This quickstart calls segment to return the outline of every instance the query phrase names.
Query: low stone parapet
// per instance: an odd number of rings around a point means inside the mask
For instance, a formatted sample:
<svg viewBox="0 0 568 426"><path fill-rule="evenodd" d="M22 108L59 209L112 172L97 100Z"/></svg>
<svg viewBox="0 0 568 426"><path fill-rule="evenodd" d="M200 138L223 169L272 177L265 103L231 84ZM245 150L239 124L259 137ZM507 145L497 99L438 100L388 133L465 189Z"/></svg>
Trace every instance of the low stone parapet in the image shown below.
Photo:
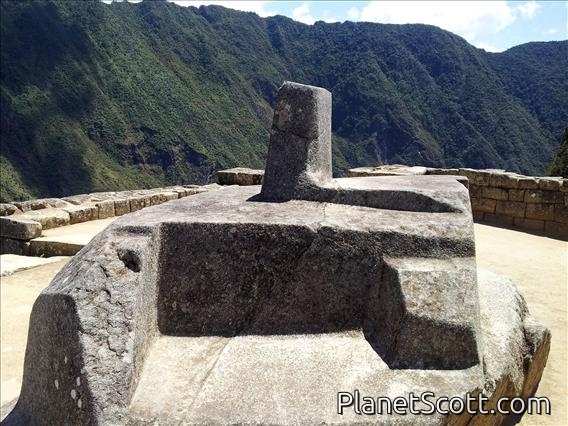
<svg viewBox="0 0 568 426"><path fill-rule="evenodd" d="M458 174L469 178L470 183L469 187L472 209L475 220L500 225L511 226L534 231L539 231L564 238L568 238L568 180L560 177L533 177L497 170L453 169L449 174ZM447 170L439 169L428 169L428 174L447 174Z"/></svg>
<svg viewBox="0 0 568 426"><path fill-rule="evenodd" d="M190 185L142 190L80 194L62 198L50 198L0 204L0 254L9 254L32 255L39 250L32 250L38 245L30 244L31 240L41 236L43 230L84 222L119 216L151 206L203 192L216 187L216 184L202 186Z"/></svg>
<svg viewBox="0 0 568 426"><path fill-rule="evenodd" d="M348 177L384 176L418 175L425 175L427 172L427 168L420 166L391 165L390 165L383 165L385 166L373 167L361 167L348 170Z"/></svg>

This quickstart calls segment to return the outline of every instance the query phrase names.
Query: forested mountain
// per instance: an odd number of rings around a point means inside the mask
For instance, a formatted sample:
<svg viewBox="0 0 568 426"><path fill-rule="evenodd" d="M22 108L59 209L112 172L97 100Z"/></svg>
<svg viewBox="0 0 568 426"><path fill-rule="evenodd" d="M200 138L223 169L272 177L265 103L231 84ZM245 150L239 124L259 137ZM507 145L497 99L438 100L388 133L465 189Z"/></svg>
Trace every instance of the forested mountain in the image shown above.
<svg viewBox="0 0 568 426"><path fill-rule="evenodd" d="M548 170L548 175L553 176L561 176L568 179L568 126L564 132L561 144L555 157L553 162L550 166Z"/></svg>
<svg viewBox="0 0 568 426"><path fill-rule="evenodd" d="M238 165L263 168L267 149L274 97L284 79L325 87L333 93L334 163L337 175L349 167L387 163L401 163L445 167L465 166L502 168L532 174L542 174L551 162L568 119L568 42L529 43L495 55L478 49L452 33L427 25L387 25L370 23L302 24L281 16L265 18L216 6L192 8L154 0L135 4L68 1L1 1L1 199L9 199L161 185L167 183L202 183L217 169Z"/></svg>

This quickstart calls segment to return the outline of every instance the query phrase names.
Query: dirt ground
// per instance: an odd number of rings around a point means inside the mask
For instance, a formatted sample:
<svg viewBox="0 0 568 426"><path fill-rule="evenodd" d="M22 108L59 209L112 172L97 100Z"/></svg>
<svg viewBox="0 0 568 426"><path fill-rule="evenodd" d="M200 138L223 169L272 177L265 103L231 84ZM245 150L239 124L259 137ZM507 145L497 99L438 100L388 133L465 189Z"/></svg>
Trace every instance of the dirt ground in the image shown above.
<svg viewBox="0 0 568 426"><path fill-rule="evenodd" d="M568 375L567 367L568 363L567 356L568 349L567 334L568 311L567 305L568 269L568 243L563 241L500 228L476 224L475 229L478 267L509 277L516 283L524 297L533 316L550 328L552 334L551 349L546 367L536 395L550 398L552 416L524 415L521 424L530 425L568 425L567 393Z"/></svg>
<svg viewBox="0 0 568 426"><path fill-rule="evenodd" d="M17 397L20 391L29 320L33 303L39 294L49 283L55 275L71 258L69 257L57 262L18 272L0 279L0 299L1 337L0 341L1 351L1 361L0 365L1 377L1 406Z"/></svg>
<svg viewBox="0 0 568 426"><path fill-rule="evenodd" d="M478 267L511 277L521 290L534 317L546 324L552 331L551 351L537 395L549 397L552 410L552 416L524 416L521 424L530 425L548 424L557 425L568 425L567 400L568 391L567 354L568 350L567 329L568 243L550 238L488 226L475 224ZM1 312L1 405L16 398L20 390L29 317L33 303L41 291L68 260L58 262L19 272L0 280Z"/></svg>

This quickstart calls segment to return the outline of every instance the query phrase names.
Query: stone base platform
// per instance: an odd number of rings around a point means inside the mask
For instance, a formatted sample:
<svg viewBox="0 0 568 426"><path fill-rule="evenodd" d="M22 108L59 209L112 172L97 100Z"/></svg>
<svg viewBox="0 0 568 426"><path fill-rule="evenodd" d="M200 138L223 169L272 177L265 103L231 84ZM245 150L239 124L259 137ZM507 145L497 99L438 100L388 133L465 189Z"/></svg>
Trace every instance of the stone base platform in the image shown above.
<svg viewBox="0 0 568 426"><path fill-rule="evenodd" d="M4 424L207 424L252 423L258 424L377 423L378 417L361 417L346 409L344 416L337 415L337 392L359 390L362 395L391 397L426 391L449 397L482 390L490 398L532 395L536 389L548 353L550 333L529 316L523 300L511 283L496 276L482 275L478 289L471 212L464 210L439 212L403 211L314 201L258 202L259 186L225 188L148 208L117 220L75 256L37 300L32 313L21 397ZM401 424L448 424L457 420L447 416L408 416L384 419ZM442 195L425 193L437 202L444 199L462 200L468 189L450 177ZM349 188L362 192L370 181L358 188L354 179Z"/></svg>
<svg viewBox="0 0 568 426"><path fill-rule="evenodd" d="M404 370L390 369L367 341L362 330L352 330L339 333L286 335L278 336L241 335L231 338L215 336L197 337L180 337L162 336L153 344L129 411L136 422L156 424L226 424L230 418L230 424L341 424L365 421L365 416L356 415L353 408L346 408L342 416L337 415L337 394L341 391L353 393L356 388L362 395L394 397L429 391L435 382L437 395L466 394L474 383L483 383L482 371L478 367L443 372L432 370ZM366 422L370 424L390 416L374 416ZM410 424L417 422L417 416L411 416L403 422ZM155 389L163 389L157 397Z"/></svg>
<svg viewBox="0 0 568 426"><path fill-rule="evenodd" d="M480 366L459 370L417 370L391 369L375 352L361 329L329 334L305 334L282 336L241 335L232 338L215 336L189 337L161 336L154 344L148 355L139 384L130 406L130 412L135 424L224 424L229 419L236 424L383 424L388 421L397 424L488 424L500 424L506 418L498 415L463 417L459 420L441 415L425 416L362 416L355 413L352 407L344 409L344 415L337 415L337 392L342 391L353 393L356 388L362 396L397 398L434 390L437 397L464 396L466 392L474 392L485 387L485 395L491 399L484 410L496 409L495 401L501 396L512 395L527 397L533 394L549 350L550 334L526 314L526 306L512 283L494 274L482 271L479 282L482 311L482 330L486 348L487 369L484 374ZM525 357L533 363L524 375L518 367L506 360L510 357ZM532 333L536 345L534 353L527 352L521 337L524 332ZM426 405L417 404L417 409L429 409Z"/></svg>

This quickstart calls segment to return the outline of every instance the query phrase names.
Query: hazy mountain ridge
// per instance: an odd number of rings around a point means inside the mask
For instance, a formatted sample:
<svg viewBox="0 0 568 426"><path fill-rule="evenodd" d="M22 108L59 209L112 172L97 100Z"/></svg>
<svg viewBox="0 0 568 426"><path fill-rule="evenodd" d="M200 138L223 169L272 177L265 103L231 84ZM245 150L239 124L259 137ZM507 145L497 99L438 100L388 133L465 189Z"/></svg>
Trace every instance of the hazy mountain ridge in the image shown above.
<svg viewBox="0 0 568 426"><path fill-rule="evenodd" d="M358 165L401 162L431 166L494 167L541 175L552 160L568 116L567 42L529 43L496 55L480 51L449 32L425 25L388 25L356 23L305 25L280 16L267 18L213 6L196 9L159 2L104 4L97 2L1 2L1 19L2 199L83 192L204 181L215 169L237 165L263 168L272 113L270 106L280 82L287 79L326 87L334 93L333 128L336 172Z"/></svg>

